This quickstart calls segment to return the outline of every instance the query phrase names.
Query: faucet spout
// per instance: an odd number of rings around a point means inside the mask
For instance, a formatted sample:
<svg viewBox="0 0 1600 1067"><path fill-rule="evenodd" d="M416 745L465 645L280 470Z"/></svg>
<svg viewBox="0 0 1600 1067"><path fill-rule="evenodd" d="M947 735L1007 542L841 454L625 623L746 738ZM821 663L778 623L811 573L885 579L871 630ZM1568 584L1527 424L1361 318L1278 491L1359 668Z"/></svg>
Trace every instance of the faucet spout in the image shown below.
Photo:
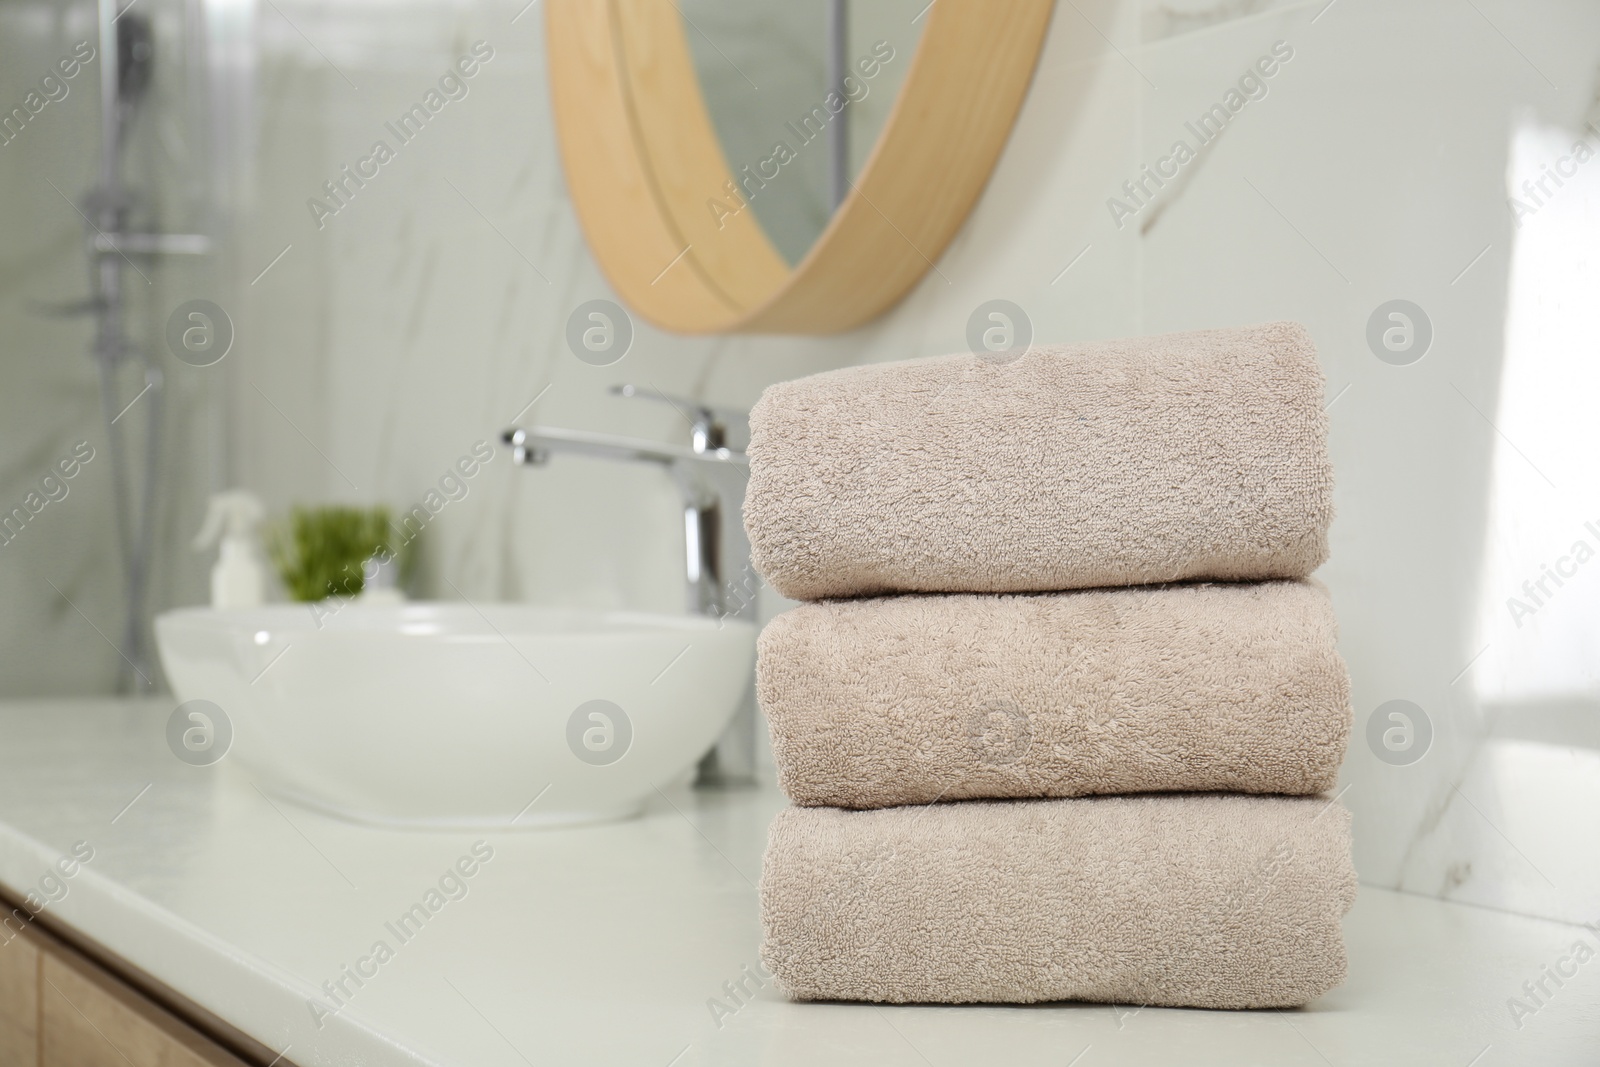
<svg viewBox="0 0 1600 1067"><path fill-rule="evenodd" d="M513 448L513 461L519 464L542 465L552 453L562 453L627 462L644 462L670 467L679 464L694 466L748 467L748 460L742 452L724 446L701 451L688 447L641 440L606 434L559 428L513 428L503 433L503 440Z"/></svg>
<svg viewBox="0 0 1600 1067"><path fill-rule="evenodd" d="M722 619L754 619L755 605L749 549L740 518L749 462L744 452L727 446L725 414L707 406L626 384L613 389L614 395L665 402L677 408L692 423L689 444L677 445L572 429L544 427L507 429L502 436L516 465L543 466L556 454L656 465L670 472L682 502L686 606L691 613ZM754 780L756 705L750 691L724 736L700 763L697 785L732 785Z"/></svg>

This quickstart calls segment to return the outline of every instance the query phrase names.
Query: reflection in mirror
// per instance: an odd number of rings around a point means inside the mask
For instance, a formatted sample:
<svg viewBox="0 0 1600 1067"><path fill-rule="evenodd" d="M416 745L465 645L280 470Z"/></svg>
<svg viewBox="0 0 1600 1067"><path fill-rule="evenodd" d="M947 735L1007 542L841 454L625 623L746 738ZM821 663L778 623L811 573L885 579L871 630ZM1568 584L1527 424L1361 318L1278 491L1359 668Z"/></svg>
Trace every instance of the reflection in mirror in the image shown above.
<svg viewBox="0 0 1600 1067"><path fill-rule="evenodd" d="M820 236L875 147L910 65L924 19L926 0L681 0L679 5L700 88L729 169L739 183L739 194L781 256L790 266L800 261ZM744 210L731 198L727 205Z"/></svg>
<svg viewBox="0 0 1600 1067"><path fill-rule="evenodd" d="M1026 93L1053 8L1051 0L944 0L915 11L910 0L884 0L854 11L838 0L831 5L749 9L728 2L700 11L697 0L548 0L544 6L552 100L566 181L590 248L629 308L660 327L679 332L830 333L861 325L896 302L930 270L982 192Z"/></svg>

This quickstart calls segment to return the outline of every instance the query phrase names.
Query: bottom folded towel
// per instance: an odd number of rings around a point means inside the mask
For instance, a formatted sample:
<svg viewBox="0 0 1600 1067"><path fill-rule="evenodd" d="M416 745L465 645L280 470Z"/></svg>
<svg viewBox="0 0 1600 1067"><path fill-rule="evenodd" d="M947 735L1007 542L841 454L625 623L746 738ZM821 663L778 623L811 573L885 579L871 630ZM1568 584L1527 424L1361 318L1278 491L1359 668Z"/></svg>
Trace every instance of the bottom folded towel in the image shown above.
<svg viewBox="0 0 1600 1067"><path fill-rule="evenodd" d="M790 807L772 825L762 878L763 960L789 995L802 1000L856 1000L901 1003L1022 1003L1063 1000L1219 1008L1298 1007L1342 983L1347 971L1340 924L1355 898L1348 811L1329 798L1191 794L951 803L861 811Z"/></svg>

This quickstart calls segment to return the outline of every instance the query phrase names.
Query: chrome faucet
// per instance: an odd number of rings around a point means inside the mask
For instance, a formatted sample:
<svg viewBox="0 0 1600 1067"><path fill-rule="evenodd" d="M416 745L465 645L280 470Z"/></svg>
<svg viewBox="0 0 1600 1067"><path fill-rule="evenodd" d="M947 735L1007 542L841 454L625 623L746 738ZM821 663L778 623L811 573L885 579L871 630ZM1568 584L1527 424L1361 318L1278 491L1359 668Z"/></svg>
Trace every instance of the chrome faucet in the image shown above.
<svg viewBox="0 0 1600 1067"><path fill-rule="evenodd" d="M670 403L691 424L688 445L673 445L600 433L556 428L511 428L502 435L517 465L543 466L555 453L658 465L668 470L679 490L683 508L686 606L691 613L722 619L743 618L755 622L755 581L741 515L749 462L744 453L727 445L728 423L746 416L626 383L610 388L612 395ZM756 711L753 682L727 730L698 766L696 786L721 786L748 783L755 778Z"/></svg>

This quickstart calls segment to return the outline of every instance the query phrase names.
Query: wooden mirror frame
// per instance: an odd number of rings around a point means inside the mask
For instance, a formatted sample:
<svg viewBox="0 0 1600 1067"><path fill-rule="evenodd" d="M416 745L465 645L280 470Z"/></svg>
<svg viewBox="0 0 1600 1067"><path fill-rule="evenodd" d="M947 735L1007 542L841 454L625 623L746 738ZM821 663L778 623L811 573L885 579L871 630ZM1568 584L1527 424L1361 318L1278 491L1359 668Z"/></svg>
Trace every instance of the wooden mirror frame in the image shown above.
<svg viewBox="0 0 1600 1067"><path fill-rule="evenodd" d="M612 285L634 311L661 328L680 333L834 333L860 326L892 306L932 267L968 214L992 171L1030 83L1054 0L938 0L930 5L911 65L876 146L826 228L799 264L791 268L777 252L738 190L706 107L678 9L673 0L546 0L545 21L553 107L567 184L590 249Z"/></svg>

